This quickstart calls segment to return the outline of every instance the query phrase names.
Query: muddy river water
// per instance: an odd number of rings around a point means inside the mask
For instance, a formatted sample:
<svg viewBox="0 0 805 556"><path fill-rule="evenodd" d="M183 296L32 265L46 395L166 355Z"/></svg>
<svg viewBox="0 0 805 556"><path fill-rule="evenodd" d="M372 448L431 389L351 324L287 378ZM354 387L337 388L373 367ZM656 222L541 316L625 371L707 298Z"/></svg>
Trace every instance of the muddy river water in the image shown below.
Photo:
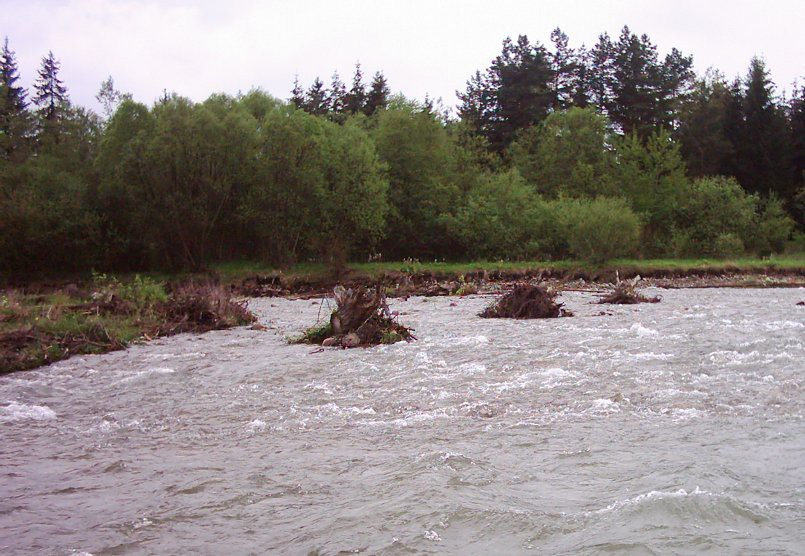
<svg viewBox="0 0 805 556"><path fill-rule="evenodd" d="M660 290L661 304L613 307L593 305L590 293L567 293L562 298L576 317L533 321L487 320L474 316L491 300L487 297L394 300L402 322L415 327L419 341L366 349L312 353L312 346L287 345L286 340L329 310L309 300L255 299L249 303L269 331L241 329L163 339L122 352L71 359L47 368L0 377L0 553L7 554L457 554L685 554L805 554L805 307L795 306L805 295L802 289Z"/></svg>

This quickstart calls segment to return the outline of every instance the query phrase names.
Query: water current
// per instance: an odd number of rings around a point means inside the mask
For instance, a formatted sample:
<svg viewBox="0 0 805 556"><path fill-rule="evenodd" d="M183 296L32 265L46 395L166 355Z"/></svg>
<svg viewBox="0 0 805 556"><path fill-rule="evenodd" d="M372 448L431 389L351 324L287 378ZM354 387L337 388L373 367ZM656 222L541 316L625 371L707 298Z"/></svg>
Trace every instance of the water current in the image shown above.
<svg viewBox="0 0 805 556"><path fill-rule="evenodd" d="M795 304L805 298L803 289L662 290L659 305L594 306L592 294L566 292L562 299L576 317L533 321L487 320L476 317L490 297L393 300L402 322L413 326L419 341L367 349L314 351L312 346L288 345L286 340L327 312L329 302L254 299L249 304L269 330L238 329L162 339L121 352L71 359L45 368L0 377L0 551L4 554L491 554L688 554L805 554L805 308Z"/></svg>

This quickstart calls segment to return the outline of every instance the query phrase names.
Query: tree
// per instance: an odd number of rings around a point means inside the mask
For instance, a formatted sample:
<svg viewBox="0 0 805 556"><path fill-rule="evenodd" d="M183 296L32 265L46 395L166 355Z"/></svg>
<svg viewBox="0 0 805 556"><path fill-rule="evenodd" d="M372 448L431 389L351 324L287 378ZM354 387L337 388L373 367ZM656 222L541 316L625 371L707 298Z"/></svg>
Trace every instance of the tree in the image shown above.
<svg viewBox="0 0 805 556"><path fill-rule="evenodd" d="M294 79L294 85L291 93L292 95L289 100L292 105L299 109L304 109L305 103L305 95L304 91L299 82L298 74Z"/></svg>
<svg viewBox="0 0 805 556"><path fill-rule="evenodd" d="M770 78L764 62L756 57L751 60L748 73L744 81L743 116L743 135L741 143L737 147L739 163L737 177L742 186L750 192L757 192L766 195L772 191L783 199L791 199L794 193L788 169L788 134L784 113L777 104L774 94L774 84Z"/></svg>
<svg viewBox="0 0 805 556"><path fill-rule="evenodd" d="M331 117L336 117L343 114L345 111L346 97L346 91L344 83L340 79L339 72L335 71L332 76L331 86L327 94L326 101L328 109L331 114Z"/></svg>
<svg viewBox="0 0 805 556"><path fill-rule="evenodd" d="M366 101L366 93L363 81L363 76L359 61L355 66L355 70L351 88L346 94L345 103L345 110L350 114L355 114L363 112Z"/></svg>
<svg viewBox="0 0 805 556"><path fill-rule="evenodd" d="M598 52L609 57L601 61L606 75L599 79L599 86L609 86L609 91L602 94L603 106L614 123L618 125L626 136L634 132L645 139L659 126L673 128L677 103L693 81L692 58L684 56L674 48L660 64L656 47L645 34L639 37L624 26L617 44L608 43L608 37L602 36Z"/></svg>
<svg viewBox="0 0 805 556"><path fill-rule="evenodd" d="M566 111L552 112L541 125L522 132L509 151L511 160L525 178L541 193L554 198L561 193L573 197L608 195L615 193L612 171L611 139L608 120L591 108L574 107Z"/></svg>
<svg viewBox="0 0 805 556"><path fill-rule="evenodd" d="M2 53L0 53L0 157L8 159L19 158L14 155L24 150L30 124L27 110L28 104L26 98L27 94L24 88L17 85L19 74L15 54L9 47L7 38L5 38Z"/></svg>
<svg viewBox="0 0 805 556"><path fill-rule="evenodd" d="M68 101L67 90L58 76L60 65L51 51L42 60L42 65L38 73L38 77L34 85L36 93L33 102L39 107L41 118L46 122L55 122L63 115Z"/></svg>
<svg viewBox="0 0 805 556"><path fill-rule="evenodd" d="M615 172L619 194L625 198L635 213L643 217L643 252L650 255L666 255L671 247L670 240L676 224L677 207L688 183L684 164L678 146L667 131L662 128L649 136L646 140L642 140L635 134L623 138L617 142L616 151L617 161Z"/></svg>
<svg viewBox="0 0 805 556"><path fill-rule="evenodd" d="M726 130L728 114L728 105L731 101L729 88L722 75L715 71L709 69L704 78L697 80L692 92L679 111L679 124L674 134L680 145L680 151L686 164L690 176L699 177L726 173L729 161L734 155L734 145L727 139Z"/></svg>
<svg viewBox="0 0 805 556"><path fill-rule="evenodd" d="M389 182L389 200L390 208L387 238L383 246L383 254L390 257L423 257L443 256L448 250L448 237L441 216L456 209L460 195L460 191L453 173L454 165L454 155L453 146L445 129L437 119L415 107L396 99L392 106L378 114L373 136L381 162L386 163Z"/></svg>
<svg viewBox="0 0 805 556"><path fill-rule="evenodd" d="M317 77L306 93L305 99L303 107L305 111L314 115L325 115L328 113L327 92L321 79Z"/></svg>
<svg viewBox="0 0 805 556"><path fill-rule="evenodd" d="M364 112L368 117L380 110L385 109L389 102L390 92L386 79L381 71L377 71L374 76L368 93L366 98L366 102L364 108Z"/></svg>
<svg viewBox="0 0 805 556"><path fill-rule="evenodd" d="M118 107L123 101L131 98L130 94L121 92L115 88L114 81L111 74L106 80L102 82L99 91L94 98L102 105L105 118L108 121Z"/></svg>
<svg viewBox="0 0 805 556"><path fill-rule="evenodd" d="M795 87L793 95L789 105L789 111L791 155L791 166L792 174L791 179L797 192L794 195L794 199L800 199L800 204L792 201L790 205L793 209L798 206L799 210L794 213L800 226L805 226L805 203L801 203L805 200L805 86L799 89Z"/></svg>

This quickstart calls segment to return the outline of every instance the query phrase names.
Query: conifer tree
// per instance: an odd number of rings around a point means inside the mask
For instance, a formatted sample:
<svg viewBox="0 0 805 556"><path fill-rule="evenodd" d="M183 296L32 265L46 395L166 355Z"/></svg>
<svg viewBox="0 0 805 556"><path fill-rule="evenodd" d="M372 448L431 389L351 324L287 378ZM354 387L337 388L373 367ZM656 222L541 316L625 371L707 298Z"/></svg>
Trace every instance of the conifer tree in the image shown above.
<svg viewBox="0 0 805 556"><path fill-rule="evenodd" d="M327 92L321 79L317 77L316 78L306 94L304 104L304 110L315 115L326 115L328 111L327 98Z"/></svg>
<svg viewBox="0 0 805 556"><path fill-rule="evenodd" d="M291 92L292 96L289 100L295 107L299 109L303 109L305 105L305 95L304 91L299 82L298 74L294 79L294 86Z"/></svg>
<svg viewBox="0 0 805 556"><path fill-rule="evenodd" d="M23 147L28 129L29 120L27 109L28 104L26 99L27 93L23 87L16 85L19 77L15 54L9 47L6 36L0 58L0 157L9 158Z"/></svg>
<svg viewBox="0 0 805 556"><path fill-rule="evenodd" d="M784 114L776 102L773 83L763 60L756 57L751 60L749 70L744 82L745 92L743 107L745 127L744 139L739 152L742 163L741 174L737 176L740 183L750 192L768 193L773 192L783 199L790 199L793 195L788 167L788 136Z"/></svg>
<svg viewBox="0 0 805 556"><path fill-rule="evenodd" d="M553 86L556 96L557 106L561 109L565 109L572 105L578 77L578 62L575 51L569 47L569 37L558 27L551 32L551 40L554 45L554 51L551 56L554 79Z"/></svg>
<svg viewBox="0 0 805 556"><path fill-rule="evenodd" d="M364 112L368 117L376 112L387 107L390 95L390 91L386 79L381 71L377 71L374 76L366 100L364 108Z"/></svg>
<svg viewBox="0 0 805 556"><path fill-rule="evenodd" d="M346 95L345 102L345 110L352 115L363 111L366 101L366 91L363 82L363 75L359 61L356 65L351 88Z"/></svg>
<svg viewBox="0 0 805 556"><path fill-rule="evenodd" d="M346 99L346 89L344 84L341 80L337 71L333 73L331 80L331 86L327 94L326 103L329 111L335 114L341 114L345 111Z"/></svg>
<svg viewBox="0 0 805 556"><path fill-rule="evenodd" d="M42 119L47 122L54 122L62 117L67 103L67 90L58 76L60 65L51 51L42 60L42 65L38 73L38 77L34 85L36 92L34 102L39 108Z"/></svg>

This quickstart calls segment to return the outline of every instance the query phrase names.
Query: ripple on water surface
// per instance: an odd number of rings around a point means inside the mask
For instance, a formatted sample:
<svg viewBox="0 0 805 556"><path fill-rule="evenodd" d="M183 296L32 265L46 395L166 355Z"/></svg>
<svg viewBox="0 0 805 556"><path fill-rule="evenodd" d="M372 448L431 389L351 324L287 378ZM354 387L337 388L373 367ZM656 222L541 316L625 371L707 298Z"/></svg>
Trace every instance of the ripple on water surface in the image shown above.
<svg viewBox="0 0 805 556"><path fill-rule="evenodd" d="M167 338L122 352L76 358L43 369L0 377L0 462L5 475L0 502L0 550L8 554L151 553L414 553L687 553L691 552L797 554L805 547L805 465L803 372L805 308L795 306L803 290L666 290L660 304L609 307L605 316L589 294L569 293L562 298L576 317L535 321L478 319L489 297L393 300L404 322L414 327L419 341L359 350L313 353L310 346L287 345L286 339L317 320L319 304L263 298L249 302L269 331L241 329Z"/></svg>

